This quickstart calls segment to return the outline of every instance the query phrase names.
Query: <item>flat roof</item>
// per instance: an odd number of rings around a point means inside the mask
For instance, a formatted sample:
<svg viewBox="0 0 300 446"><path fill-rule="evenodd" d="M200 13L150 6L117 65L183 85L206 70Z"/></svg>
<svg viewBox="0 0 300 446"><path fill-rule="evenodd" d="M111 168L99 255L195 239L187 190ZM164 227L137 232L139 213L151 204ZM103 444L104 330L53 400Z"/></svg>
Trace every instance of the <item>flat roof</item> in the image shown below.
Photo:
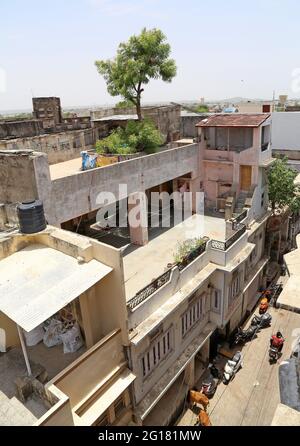
<svg viewBox="0 0 300 446"><path fill-rule="evenodd" d="M288 269L289 277L284 287L277 300L277 304L283 308L289 309L300 310L300 297L299 293L300 285L300 233L296 238L298 248L284 255L284 260Z"/></svg>
<svg viewBox="0 0 300 446"><path fill-rule="evenodd" d="M111 272L111 268L94 259L87 263L79 263L77 259L62 252L41 244L32 244L0 261L0 310L21 327L28 332L35 328L94 285Z"/></svg>
<svg viewBox="0 0 300 446"><path fill-rule="evenodd" d="M243 114L235 113L229 114L223 113L225 114L217 114L202 120L195 126L200 127L258 127L272 115L268 113L261 113L253 114L251 113L247 114Z"/></svg>

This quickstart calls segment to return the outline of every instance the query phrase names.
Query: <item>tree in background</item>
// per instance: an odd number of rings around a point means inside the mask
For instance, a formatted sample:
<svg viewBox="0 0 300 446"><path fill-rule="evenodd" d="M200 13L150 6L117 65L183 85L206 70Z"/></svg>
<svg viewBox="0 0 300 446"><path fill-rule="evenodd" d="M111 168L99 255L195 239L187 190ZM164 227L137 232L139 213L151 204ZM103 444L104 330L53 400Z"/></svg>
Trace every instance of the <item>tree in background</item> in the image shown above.
<svg viewBox="0 0 300 446"><path fill-rule="evenodd" d="M298 172L288 166L288 157L281 158L283 159L278 158L275 160L270 169L268 174L269 196L273 212L277 208L281 209L288 205L293 212L300 209L300 191L299 186L295 184L295 179L298 174Z"/></svg>
<svg viewBox="0 0 300 446"><path fill-rule="evenodd" d="M199 104L201 105L198 105L194 107L194 111L197 113L205 113L209 112L209 108L208 106L204 104Z"/></svg>
<svg viewBox="0 0 300 446"><path fill-rule="evenodd" d="M133 104L131 101L127 100L122 100L124 101L119 101L115 106L115 108L120 109L132 108Z"/></svg>
<svg viewBox="0 0 300 446"><path fill-rule="evenodd" d="M116 57L111 60L100 60L95 62L99 74L103 76L107 84L107 90L113 96L122 96L124 100L133 103L136 108L139 122L143 120L141 109L141 96L144 90L144 86L148 84L151 79L161 79L166 82L171 82L176 74L177 68L174 60L170 58L170 46L166 41L166 37L160 29L154 29L147 30L145 27L140 34L131 36L127 43L121 43L118 48Z"/></svg>

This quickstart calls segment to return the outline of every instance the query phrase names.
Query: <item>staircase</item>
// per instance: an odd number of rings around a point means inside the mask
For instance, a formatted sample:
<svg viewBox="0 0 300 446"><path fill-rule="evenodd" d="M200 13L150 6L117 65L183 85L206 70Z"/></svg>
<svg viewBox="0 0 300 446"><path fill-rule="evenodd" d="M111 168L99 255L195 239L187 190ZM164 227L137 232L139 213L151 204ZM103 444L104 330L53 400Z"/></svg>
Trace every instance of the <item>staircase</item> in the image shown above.
<svg viewBox="0 0 300 446"><path fill-rule="evenodd" d="M32 426L36 422L37 418L26 406L19 401L16 397L8 398L5 393L0 390L0 426ZM31 401L33 406L35 406L35 401L30 400L25 404L31 407Z"/></svg>
<svg viewBox="0 0 300 446"><path fill-rule="evenodd" d="M245 192L241 191L236 201L233 217L237 217L238 215L242 213L245 206L245 202L248 197L248 192Z"/></svg>

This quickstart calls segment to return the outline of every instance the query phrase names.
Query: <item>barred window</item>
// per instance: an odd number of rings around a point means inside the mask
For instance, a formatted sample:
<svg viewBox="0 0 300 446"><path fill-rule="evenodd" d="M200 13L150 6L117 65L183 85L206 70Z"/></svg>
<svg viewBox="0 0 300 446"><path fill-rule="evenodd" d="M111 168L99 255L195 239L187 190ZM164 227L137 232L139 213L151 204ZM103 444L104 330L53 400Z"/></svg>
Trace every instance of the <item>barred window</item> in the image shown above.
<svg viewBox="0 0 300 446"><path fill-rule="evenodd" d="M172 349L171 340L171 329L170 329L155 340L152 344L150 348L143 356L141 360L142 364L142 368L143 378L149 375L155 367L157 367L164 359Z"/></svg>
<svg viewBox="0 0 300 446"><path fill-rule="evenodd" d="M205 295L202 295L201 297L196 300L188 310L182 315L181 320L181 325L182 337L184 337L187 332L201 319L204 317L205 313L205 307L206 299Z"/></svg>

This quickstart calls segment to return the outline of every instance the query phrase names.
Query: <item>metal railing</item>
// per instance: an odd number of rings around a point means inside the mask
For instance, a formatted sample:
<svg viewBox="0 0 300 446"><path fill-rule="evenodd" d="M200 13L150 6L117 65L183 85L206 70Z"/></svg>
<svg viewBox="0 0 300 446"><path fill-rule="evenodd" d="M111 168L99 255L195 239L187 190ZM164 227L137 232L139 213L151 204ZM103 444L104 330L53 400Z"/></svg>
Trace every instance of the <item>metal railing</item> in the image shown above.
<svg viewBox="0 0 300 446"><path fill-rule="evenodd" d="M228 240L224 241L212 240L211 243L211 247L222 251L226 251L243 235L246 231L246 225L242 224L241 223L240 227Z"/></svg>
<svg viewBox="0 0 300 446"><path fill-rule="evenodd" d="M141 303L145 300L156 291L164 285L170 280L172 268L170 268L164 273L138 292L135 296L128 301L127 306L132 310Z"/></svg>

